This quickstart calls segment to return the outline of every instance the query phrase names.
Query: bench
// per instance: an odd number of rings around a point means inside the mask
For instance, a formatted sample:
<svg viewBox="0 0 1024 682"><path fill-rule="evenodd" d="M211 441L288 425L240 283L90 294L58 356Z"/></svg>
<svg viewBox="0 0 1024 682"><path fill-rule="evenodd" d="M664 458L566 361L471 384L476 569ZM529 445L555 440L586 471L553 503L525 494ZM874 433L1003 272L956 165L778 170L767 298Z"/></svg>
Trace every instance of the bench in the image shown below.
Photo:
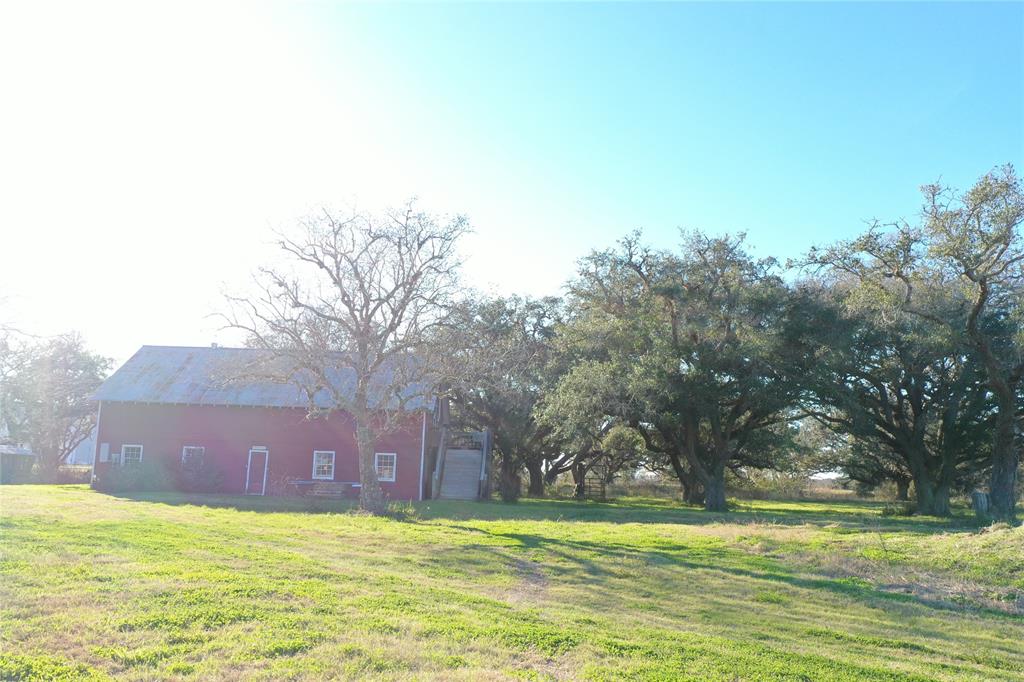
<svg viewBox="0 0 1024 682"><path fill-rule="evenodd" d="M341 481L311 480L289 479L287 483L295 488L297 494L309 496L331 498L345 498L357 496L361 486L359 482Z"/></svg>

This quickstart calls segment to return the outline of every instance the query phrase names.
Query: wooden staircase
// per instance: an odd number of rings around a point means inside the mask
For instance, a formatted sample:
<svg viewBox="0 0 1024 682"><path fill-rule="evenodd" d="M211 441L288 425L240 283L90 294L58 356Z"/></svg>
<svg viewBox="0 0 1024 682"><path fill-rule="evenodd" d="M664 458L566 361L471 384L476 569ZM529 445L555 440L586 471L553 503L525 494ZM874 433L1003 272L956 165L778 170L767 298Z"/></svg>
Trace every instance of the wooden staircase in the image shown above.
<svg viewBox="0 0 1024 682"><path fill-rule="evenodd" d="M447 424L442 421L434 466L431 479L431 498L477 500L489 495L488 479L490 474L489 460L491 439L489 432L459 432L450 430Z"/></svg>
<svg viewBox="0 0 1024 682"><path fill-rule="evenodd" d="M439 495L440 499L478 499L480 492L481 471L483 453L482 449L447 449L445 456L445 460Z"/></svg>

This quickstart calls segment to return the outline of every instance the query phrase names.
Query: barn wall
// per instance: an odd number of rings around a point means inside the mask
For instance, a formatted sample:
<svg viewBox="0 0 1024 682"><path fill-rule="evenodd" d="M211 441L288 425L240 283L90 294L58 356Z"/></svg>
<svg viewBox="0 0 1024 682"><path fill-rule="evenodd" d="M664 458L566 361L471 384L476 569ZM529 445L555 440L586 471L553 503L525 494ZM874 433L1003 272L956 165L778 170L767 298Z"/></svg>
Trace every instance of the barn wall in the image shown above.
<svg viewBox="0 0 1024 682"><path fill-rule="evenodd" d="M225 476L223 492L242 494L244 490L249 448L264 445L269 451L267 494L279 491L286 478L309 480L312 476L313 450L335 450L335 481L359 482L358 461L352 418L344 413L333 413L325 418L307 421L303 409L119 403L104 401L96 443L109 443L111 453L120 452L122 444L143 444L143 460L152 462L154 457L173 464L179 463L184 445L204 446L206 461L215 463ZM375 451L397 453L396 482L381 482L384 492L393 500L419 499L422 414L411 414L408 427L380 439ZM111 464L96 461L98 473Z"/></svg>

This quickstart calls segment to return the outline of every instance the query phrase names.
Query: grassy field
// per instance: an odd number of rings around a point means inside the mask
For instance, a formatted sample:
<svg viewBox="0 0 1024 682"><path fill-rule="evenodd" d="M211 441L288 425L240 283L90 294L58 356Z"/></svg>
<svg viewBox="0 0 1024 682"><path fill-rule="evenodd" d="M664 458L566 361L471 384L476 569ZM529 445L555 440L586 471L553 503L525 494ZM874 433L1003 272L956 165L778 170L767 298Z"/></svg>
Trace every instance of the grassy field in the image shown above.
<svg viewBox="0 0 1024 682"><path fill-rule="evenodd" d="M606 504L524 500L519 504L432 502L403 509L396 518L371 518L349 513L340 502L309 507L303 500L157 495L110 497L79 486L7 486L0 489L0 679L306 679L363 677L376 679L925 680L1024 680L1024 528L977 528L965 517L949 520L884 517L878 504L741 502L734 513L711 515L664 501L635 499Z"/></svg>

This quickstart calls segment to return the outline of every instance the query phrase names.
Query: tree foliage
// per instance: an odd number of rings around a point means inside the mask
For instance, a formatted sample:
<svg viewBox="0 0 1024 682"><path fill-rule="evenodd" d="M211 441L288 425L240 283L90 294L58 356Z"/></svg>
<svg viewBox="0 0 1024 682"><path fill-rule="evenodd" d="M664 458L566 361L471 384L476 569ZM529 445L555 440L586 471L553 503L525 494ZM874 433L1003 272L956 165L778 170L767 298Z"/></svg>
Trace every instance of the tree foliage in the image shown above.
<svg viewBox="0 0 1024 682"><path fill-rule="evenodd" d="M618 248L594 254L584 260L571 289L574 306L580 310L571 338L581 360L562 381L561 415L575 423L608 424L618 419L638 430L648 451L664 455L685 489L703 491L707 509L725 509L725 469L771 459L771 450L790 435L785 427L801 389L799 376L815 356L800 304L778 275L773 259L754 259L745 250L743 237L710 237L696 232L685 235L680 253L655 251L642 245L638 233L622 241Z"/></svg>
<svg viewBox="0 0 1024 682"><path fill-rule="evenodd" d="M923 186L924 203L920 226L903 221L889 224L874 223L861 237L810 253L806 262L852 279L861 305L874 311L888 326L889 341L899 340L900 363L911 372L899 385L907 388L914 416L934 400L933 457L939 457L939 485L952 483L955 467L968 463L970 452L987 453L993 513L1000 518L1015 518L1015 484L1020 461L1024 348L1021 322L1024 316L1024 241L1019 230L1024 217L1024 195L1014 169L1008 165L984 175L968 192L958 192L940 184ZM929 501L924 474L914 473L919 501ZM919 441L926 437L928 419L922 419L914 437ZM872 361L884 346L876 341L866 345ZM878 400L880 408L900 400L902 393ZM912 472L927 466L926 456L913 459Z"/></svg>
<svg viewBox="0 0 1024 682"><path fill-rule="evenodd" d="M525 466L530 476L529 493L536 496L543 495L543 466L559 451L550 429L535 418L536 404L555 379L552 373L552 343L556 326L562 318L561 301L554 297L536 299L513 297L483 297L462 302L435 341L445 357L455 405L462 421L476 428L489 430L493 434L495 451L498 457L499 491L505 499L515 499L520 493L519 471Z"/></svg>
<svg viewBox="0 0 1024 682"><path fill-rule="evenodd" d="M984 424L989 407L979 365L953 336L930 321L889 306L890 283L881 293L837 268L827 271L827 284L822 288L814 287L825 313L819 328L828 350L807 374L807 412L831 428L855 439L843 451L843 468L849 476L865 485L877 485L887 478L905 489L908 476L914 483L920 513L948 515L950 493L986 465L989 456ZM931 304L939 309L948 304L937 294Z"/></svg>
<svg viewBox="0 0 1024 682"><path fill-rule="evenodd" d="M684 233L678 250L654 250L636 233L581 260L564 302L558 298L479 297L457 301L455 244L466 228L465 219L439 220L409 208L381 216L326 216L303 224L299 236L280 241L297 270L262 269L260 297L237 300L232 324L249 332L251 342L317 378L310 388L331 391L330 371L345 366L357 377L355 391L334 391L330 409L346 409L357 421L365 507L379 508L379 490L372 469L372 442L416 389L435 391L443 382L463 424L493 432L501 492L507 500L517 497L523 470L535 496L559 475L570 471L577 484L599 463L606 477L641 466L676 476L688 501L724 510L726 472L840 470L866 487L893 480L903 495L912 488L922 513L948 514L951 495L969 490L987 475L995 515L1012 520L1024 418L1024 250L1020 234L1024 203L1017 174L1008 166L991 171L966 192L928 184L919 224L874 222L857 238L814 250L799 262L805 278L794 282L773 259L752 256L742 236Z"/></svg>
<svg viewBox="0 0 1024 682"><path fill-rule="evenodd" d="M8 337L4 342L3 372L0 376L0 415L13 441L28 443L34 453L44 476L52 476L78 446L89 437L96 423L96 405L91 398L109 371L110 360L89 351L78 334L67 334L41 341L30 340L21 342Z"/></svg>

